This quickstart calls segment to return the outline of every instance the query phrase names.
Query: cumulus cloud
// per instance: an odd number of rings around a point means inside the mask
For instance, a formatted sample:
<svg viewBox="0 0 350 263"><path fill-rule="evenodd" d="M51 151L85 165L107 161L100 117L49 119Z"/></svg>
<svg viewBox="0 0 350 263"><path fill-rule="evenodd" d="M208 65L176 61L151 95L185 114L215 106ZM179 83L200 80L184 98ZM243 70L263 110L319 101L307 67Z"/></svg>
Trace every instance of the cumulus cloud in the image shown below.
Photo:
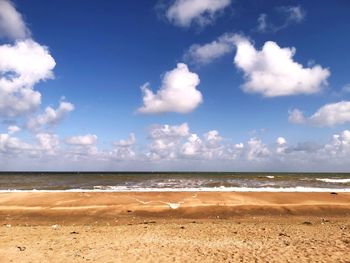
<svg viewBox="0 0 350 263"><path fill-rule="evenodd" d="M9 134L0 134L0 153L7 155L18 154L19 154L32 148L30 145L30 144L24 142L18 138L14 137L13 137Z"/></svg>
<svg viewBox="0 0 350 263"><path fill-rule="evenodd" d="M276 32L285 28L292 24L296 24L300 23L305 20L306 13L304 9L300 6L285 6L277 8L278 14L283 15L283 19L284 21L280 24L276 24L272 22L269 22L269 20L268 15L264 13L260 14L257 20L258 24L256 29L260 32Z"/></svg>
<svg viewBox="0 0 350 263"><path fill-rule="evenodd" d="M29 119L26 126L29 129L35 131L39 130L45 126L50 126L58 124L60 121L68 115L68 113L74 110L74 105L71 103L63 101L61 101L58 108L56 110L51 107L46 108L44 113L37 116Z"/></svg>
<svg viewBox="0 0 350 263"><path fill-rule="evenodd" d="M197 134L191 134L187 139L187 140L183 145L181 151L182 149L182 154L186 156L197 156L201 154L202 150L202 141L198 136Z"/></svg>
<svg viewBox="0 0 350 263"><path fill-rule="evenodd" d="M70 146L69 147L65 154L66 157L76 161L87 158L93 156L96 158L105 158L105 154L99 151L96 145L97 143L97 136L93 134L87 134L85 135L81 135L69 137L65 139L65 143Z"/></svg>
<svg viewBox="0 0 350 263"><path fill-rule="evenodd" d="M12 159L14 156L25 159L26 157L35 158L41 157L49 155L53 155L58 154L59 144L60 144L58 136L59 135L47 133L39 133L35 135L35 139L36 143L28 143L12 135L20 130L20 128L16 126L8 126L8 133L0 134L0 153L2 156L4 158L12 156ZM61 157L64 158L64 152L63 152ZM20 167L15 167L16 170Z"/></svg>
<svg viewBox="0 0 350 263"><path fill-rule="evenodd" d="M212 130L204 134L204 138L206 143L206 147L209 148L217 148L221 147L221 143L223 140L224 139L220 136L218 131L216 130Z"/></svg>
<svg viewBox="0 0 350 263"><path fill-rule="evenodd" d="M190 63L195 64L201 65L208 64L221 57L232 52L235 47L235 42L240 35L234 34L224 34L213 41L202 45L196 44L192 45L186 52L184 55L184 59Z"/></svg>
<svg viewBox="0 0 350 263"><path fill-rule="evenodd" d="M38 82L53 78L53 69L56 64L47 47L39 44L30 37L30 32L22 18L21 14L18 13L11 1L7 0L0 0L0 36L12 40L12 44L6 44L0 45L0 117L14 117L34 111L41 103L41 93L33 89Z"/></svg>
<svg viewBox="0 0 350 263"><path fill-rule="evenodd" d="M324 150L327 155L333 157L344 157L348 159L350 154L350 131L348 130L344 130L339 134L335 134L332 136L332 140L327 144L325 145Z"/></svg>
<svg viewBox="0 0 350 263"><path fill-rule="evenodd" d="M134 133L130 133L127 139L117 141L113 143L114 148L110 153L109 155L114 159L121 160L131 160L135 158L136 156L135 150L133 148L136 143L136 137Z"/></svg>
<svg viewBox="0 0 350 263"><path fill-rule="evenodd" d="M248 39L241 37L236 41L237 51L234 59L234 63L238 69L242 70L244 74L245 82L242 86L243 90L248 93L259 93L266 97L286 96L300 94L310 94L320 92L323 86L327 84L327 79L330 75L330 70L323 68L319 65L315 65L311 67L304 67L292 59L295 54L295 48L281 48L275 42L269 41L264 44L261 50L256 50L252 43Z"/></svg>
<svg viewBox="0 0 350 263"><path fill-rule="evenodd" d="M155 125L150 127L149 134L149 138L151 141L149 151L146 155L149 160L164 160L187 159L221 159L226 152L222 143L223 139L217 130L212 130L204 134L201 139L197 134L191 132L186 122L180 125Z"/></svg>
<svg viewBox="0 0 350 263"><path fill-rule="evenodd" d="M97 140L97 136L93 134L86 134L88 135L74 136L67 138L65 142L70 145L84 146L88 146L96 144Z"/></svg>
<svg viewBox="0 0 350 263"><path fill-rule="evenodd" d="M44 150L46 154L55 155L60 143L58 135L54 134L46 133L39 133L35 135L37 136L36 137L38 144L40 150Z"/></svg>
<svg viewBox="0 0 350 263"><path fill-rule="evenodd" d="M305 118L303 112L298 109L293 109L288 112L289 114L288 118L289 122L297 124L301 124L305 122Z"/></svg>
<svg viewBox="0 0 350 263"><path fill-rule="evenodd" d="M266 145L258 138L251 138L246 144L246 146L242 143L233 144L227 143L217 130L211 130L201 136L195 133L191 133L190 129L186 122L180 125L156 125L150 127L149 136L151 143L146 154L146 158L151 161L162 160L229 160L243 160L246 162L260 162L270 156L270 151Z"/></svg>
<svg viewBox="0 0 350 263"><path fill-rule="evenodd" d="M161 113L166 112L187 113L194 110L202 101L202 95L200 91L196 89L200 82L198 75L192 72L190 72L186 64L178 63L176 68L166 73L162 81L162 84L159 90L154 94L147 83L141 87L143 94L143 106L138 109L138 112L148 114Z"/></svg>
<svg viewBox="0 0 350 263"><path fill-rule="evenodd" d="M226 157L227 160L234 160L241 159L243 156L245 150L245 146L244 143L240 142L242 143L237 143L233 145L225 145L225 151L227 152Z"/></svg>
<svg viewBox="0 0 350 263"><path fill-rule="evenodd" d="M276 144L280 146L281 145L285 145L287 142L285 138L283 137L278 137L276 140Z"/></svg>
<svg viewBox="0 0 350 263"><path fill-rule="evenodd" d="M21 128L15 125L10 125L8 128L8 134L12 135L13 134L21 130Z"/></svg>
<svg viewBox="0 0 350 263"><path fill-rule="evenodd" d="M187 123L184 123L180 125L152 125L149 129L149 136L148 136L151 141L150 150L147 154L148 158L157 160L162 159L173 159L176 157L178 149L177 148L181 140L189 135L189 128Z"/></svg>
<svg viewBox="0 0 350 263"><path fill-rule="evenodd" d="M26 39L28 40L19 41L12 45L0 45L0 115L4 116L13 117L32 111L37 108L41 101L41 94L33 89L34 85L40 81L41 81L53 78L53 73L52 71L55 66L55 61L49 53L47 47L40 45L32 40Z"/></svg>
<svg viewBox="0 0 350 263"><path fill-rule="evenodd" d="M262 139L255 138L251 138L247 143L246 156L247 160L251 160L249 161L255 160L259 160L265 158L270 155L270 151L268 148L261 140Z"/></svg>
<svg viewBox="0 0 350 263"><path fill-rule="evenodd" d="M298 109L295 109L289 112L289 121L293 123L299 124L303 124L303 123L321 127L328 126L333 126L343 124L350 122L350 101L341 101L341 102L326 104L316 111L313 115L308 118L304 117L303 112Z"/></svg>
<svg viewBox="0 0 350 263"><path fill-rule="evenodd" d="M276 152L279 153L284 153L286 151L287 147L287 142L285 138L283 137L278 137L276 140L276 146L277 144Z"/></svg>
<svg viewBox="0 0 350 263"><path fill-rule="evenodd" d="M203 135L202 139L196 134L192 134L188 137L186 142L182 145L181 152L181 156L186 158L205 159L214 159L212 158L220 159L224 158L225 151L224 147L222 143L223 138L219 134L218 130L211 130Z"/></svg>
<svg viewBox="0 0 350 263"><path fill-rule="evenodd" d="M149 136L151 139L166 138L175 138L187 136L189 133L189 127L187 123L184 123L180 125L173 125L173 126L165 124L166 125L152 125L149 130Z"/></svg>
<svg viewBox="0 0 350 263"><path fill-rule="evenodd" d="M27 28L23 20L22 15L18 12L17 11L12 3L8 0L1 0L0 3L0 37L3 37L15 40L20 39L24 39L30 36L30 32Z"/></svg>
<svg viewBox="0 0 350 263"><path fill-rule="evenodd" d="M130 133L127 139L123 140L120 140L116 142L114 142L114 145L118 147L129 147L135 144L136 142L136 137L134 133Z"/></svg>
<svg viewBox="0 0 350 263"><path fill-rule="evenodd" d="M174 24L181 27L188 27L192 24L197 24L200 26L204 26L213 23L218 13L223 10L231 4L231 0L175 0L175 2L167 9L166 14L167 19Z"/></svg>

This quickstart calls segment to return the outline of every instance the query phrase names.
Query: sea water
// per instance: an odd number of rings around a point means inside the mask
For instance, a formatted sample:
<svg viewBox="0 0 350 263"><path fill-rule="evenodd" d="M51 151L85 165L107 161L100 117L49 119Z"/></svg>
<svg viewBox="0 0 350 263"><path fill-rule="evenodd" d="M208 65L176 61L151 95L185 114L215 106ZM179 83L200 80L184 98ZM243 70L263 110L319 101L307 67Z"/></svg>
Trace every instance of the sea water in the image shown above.
<svg viewBox="0 0 350 263"><path fill-rule="evenodd" d="M350 192L350 174L342 173L248 173L190 172L183 172L179 173L167 172L2 172L0 175L0 192L17 191L94 191L117 192L138 191L142 192L161 191L218 191L257 192L261 191L274 192Z"/></svg>

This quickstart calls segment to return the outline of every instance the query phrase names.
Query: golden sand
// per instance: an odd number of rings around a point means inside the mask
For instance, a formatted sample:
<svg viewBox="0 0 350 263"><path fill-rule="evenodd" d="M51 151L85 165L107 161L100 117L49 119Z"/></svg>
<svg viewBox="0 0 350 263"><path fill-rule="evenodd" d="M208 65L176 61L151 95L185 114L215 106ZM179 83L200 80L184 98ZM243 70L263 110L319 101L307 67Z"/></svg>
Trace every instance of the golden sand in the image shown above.
<svg viewBox="0 0 350 263"><path fill-rule="evenodd" d="M192 193L188 192L134 193L105 193L87 192L75 193L64 192L60 193L0 193L0 262L289 262L350 262L350 193L244 193L206 192Z"/></svg>

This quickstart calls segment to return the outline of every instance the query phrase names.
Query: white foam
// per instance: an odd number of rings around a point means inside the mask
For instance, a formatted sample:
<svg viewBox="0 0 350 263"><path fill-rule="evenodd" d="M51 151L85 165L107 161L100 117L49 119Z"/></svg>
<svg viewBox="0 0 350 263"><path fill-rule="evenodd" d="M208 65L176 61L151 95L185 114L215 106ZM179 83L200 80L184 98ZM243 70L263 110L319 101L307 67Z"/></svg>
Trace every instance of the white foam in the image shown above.
<svg viewBox="0 0 350 263"><path fill-rule="evenodd" d="M273 179L276 177L274 176L266 176L266 178Z"/></svg>
<svg viewBox="0 0 350 263"><path fill-rule="evenodd" d="M338 179L334 178L316 178L316 180L329 183L350 183L350 179L348 178L339 179L338 177Z"/></svg>
<svg viewBox="0 0 350 263"><path fill-rule="evenodd" d="M191 188L131 188L120 186L114 186L107 189L79 189L57 190L18 190L14 189L4 190L0 190L0 193L17 192L43 192L41 193L50 192L350 192L350 188L332 188L310 187L304 187L300 186L294 187L286 187L282 188L272 187L220 187L216 188L211 187Z"/></svg>
<svg viewBox="0 0 350 263"><path fill-rule="evenodd" d="M171 209L177 209L181 206L180 205L179 203L167 203Z"/></svg>

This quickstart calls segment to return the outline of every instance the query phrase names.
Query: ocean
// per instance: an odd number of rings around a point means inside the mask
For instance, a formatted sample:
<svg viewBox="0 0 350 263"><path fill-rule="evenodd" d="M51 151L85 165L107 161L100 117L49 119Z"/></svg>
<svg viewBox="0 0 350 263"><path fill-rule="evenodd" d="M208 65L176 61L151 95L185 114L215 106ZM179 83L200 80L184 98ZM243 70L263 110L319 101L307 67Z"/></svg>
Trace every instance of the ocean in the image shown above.
<svg viewBox="0 0 350 263"><path fill-rule="evenodd" d="M62 191L80 191L119 192L138 191L142 192L163 191L226 191L249 192L328 192L350 192L350 174L346 173L241 173L235 172L233 173L227 172L222 173L216 172L107 172L0 172L0 192L19 191L43 191L47 192Z"/></svg>

